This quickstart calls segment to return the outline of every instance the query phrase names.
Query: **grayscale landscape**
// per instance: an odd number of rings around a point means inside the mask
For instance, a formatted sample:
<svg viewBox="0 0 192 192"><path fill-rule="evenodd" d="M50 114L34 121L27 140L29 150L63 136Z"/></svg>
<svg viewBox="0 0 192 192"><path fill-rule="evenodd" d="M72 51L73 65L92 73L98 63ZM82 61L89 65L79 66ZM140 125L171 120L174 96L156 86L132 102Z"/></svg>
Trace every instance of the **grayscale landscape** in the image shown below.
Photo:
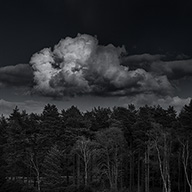
<svg viewBox="0 0 192 192"><path fill-rule="evenodd" d="M0 5L0 192L171 192L192 192L192 74L192 3L188 0L167 1L137 0L53 0L1 0Z"/></svg>

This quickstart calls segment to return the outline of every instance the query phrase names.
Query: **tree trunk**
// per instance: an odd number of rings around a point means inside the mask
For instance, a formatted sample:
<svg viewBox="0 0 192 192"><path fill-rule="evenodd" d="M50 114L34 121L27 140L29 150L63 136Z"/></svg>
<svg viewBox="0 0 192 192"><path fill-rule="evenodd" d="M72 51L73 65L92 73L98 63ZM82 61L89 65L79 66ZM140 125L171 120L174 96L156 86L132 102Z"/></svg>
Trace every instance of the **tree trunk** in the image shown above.
<svg viewBox="0 0 192 192"><path fill-rule="evenodd" d="M116 145L115 152L115 159L114 172L114 180L115 190L117 190L118 174L118 162L117 157L118 159L117 155L118 157L118 149Z"/></svg>
<svg viewBox="0 0 192 192"><path fill-rule="evenodd" d="M87 183L88 179L88 164L85 159L85 164L84 168L85 174L85 186L87 186L88 182Z"/></svg>
<svg viewBox="0 0 192 192"><path fill-rule="evenodd" d="M134 190L135 182L135 174L134 174L135 172L134 167L135 169L134 164L135 166L134 162L135 164L134 160L135 162L134 157L134 153L132 156L132 190Z"/></svg>
<svg viewBox="0 0 192 192"><path fill-rule="evenodd" d="M66 179L67 187L69 184L69 175L68 162L68 153L66 153Z"/></svg>
<svg viewBox="0 0 192 192"><path fill-rule="evenodd" d="M143 161L141 161L141 166L142 170L141 175L141 191L145 191L145 162Z"/></svg>
<svg viewBox="0 0 192 192"><path fill-rule="evenodd" d="M148 191L147 185L148 181L147 175L148 177L147 170L147 151L145 151L145 192L149 192Z"/></svg>
<svg viewBox="0 0 192 192"><path fill-rule="evenodd" d="M38 192L40 192L41 188L40 190L40 175L39 168L37 162L36 153L33 154L35 155L31 154L30 153L31 158L30 156L31 160L30 158L33 167L36 173L35 181L34 182L34 187L36 184L37 181L37 188Z"/></svg>
<svg viewBox="0 0 192 192"><path fill-rule="evenodd" d="M74 154L73 157L73 183L76 187L77 183L77 175L76 172L77 174L76 168L77 170L76 161L76 154Z"/></svg>
<svg viewBox="0 0 192 192"><path fill-rule="evenodd" d="M77 154L77 187L81 186L80 185L80 158Z"/></svg>
<svg viewBox="0 0 192 192"><path fill-rule="evenodd" d="M129 181L129 188L131 192L132 190L132 176L133 178L132 174L133 170L132 172L133 166L132 158L132 154L131 152L130 159L130 168Z"/></svg>
<svg viewBox="0 0 192 192"><path fill-rule="evenodd" d="M120 187L122 190L123 186L123 165L124 167L123 162L123 156L121 156L121 160L120 171L121 174L120 179ZM122 152L121 151L121 153L122 153Z"/></svg>
<svg viewBox="0 0 192 192"><path fill-rule="evenodd" d="M132 191L132 166L133 168L132 161L132 155L131 153L130 162L130 191Z"/></svg>
<svg viewBox="0 0 192 192"><path fill-rule="evenodd" d="M150 149L148 144L147 147L147 175L148 173L147 179L148 177L147 184L148 192L149 192L149 187L150 175L150 171L149 167L150 169L149 165L149 161Z"/></svg>
<svg viewBox="0 0 192 192"><path fill-rule="evenodd" d="M181 179L181 175L180 162L180 152L179 150L178 159L178 182L177 180L178 184L178 191L180 192L181 190L180 183Z"/></svg>
<svg viewBox="0 0 192 192"><path fill-rule="evenodd" d="M38 171L37 178L37 188L38 192L42 191L41 190L40 185L40 176Z"/></svg>
<svg viewBox="0 0 192 192"><path fill-rule="evenodd" d="M158 156L159 166L160 171L163 182L163 192L165 189L165 192L169 192L167 190L167 183L165 178L164 169L163 167L161 158L159 149L157 145L157 143L155 143L155 145L157 152Z"/></svg>
<svg viewBox="0 0 192 192"><path fill-rule="evenodd" d="M35 188L37 184L37 177L35 175L33 181L33 182Z"/></svg>
<svg viewBox="0 0 192 192"><path fill-rule="evenodd" d="M186 192L187 184L186 179L184 179L184 192Z"/></svg>
<svg viewBox="0 0 192 192"><path fill-rule="evenodd" d="M140 192L140 153L139 151L138 158L138 171L137 180L138 178L137 183L137 192Z"/></svg>
<svg viewBox="0 0 192 192"><path fill-rule="evenodd" d="M145 192L149 192L149 147L148 144L145 152Z"/></svg>
<svg viewBox="0 0 192 192"><path fill-rule="evenodd" d="M187 171L189 156L189 150L188 139L185 143L180 141L180 142L182 145L182 159L184 170L185 175L187 183L190 189L190 192L191 192L192 186L192 177L191 175L191 180L190 182L189 176ZM184 183L185 185L185 192L186 190L186 182Z"/></svg>
<svg viewBox="0 0 192 192"><path fill-rule="evenodd" d="M26 180L27 178L26 183L27 181L27 186L29 186L29 176L27 174L27 176Z"/></svg>
<svg viewBox="0 0 192 192"><path fill-rule="evenodd" d="M91 183L92 182L93 172L93 155L91 155L90 164L90 171L89 182Z"/></svg>

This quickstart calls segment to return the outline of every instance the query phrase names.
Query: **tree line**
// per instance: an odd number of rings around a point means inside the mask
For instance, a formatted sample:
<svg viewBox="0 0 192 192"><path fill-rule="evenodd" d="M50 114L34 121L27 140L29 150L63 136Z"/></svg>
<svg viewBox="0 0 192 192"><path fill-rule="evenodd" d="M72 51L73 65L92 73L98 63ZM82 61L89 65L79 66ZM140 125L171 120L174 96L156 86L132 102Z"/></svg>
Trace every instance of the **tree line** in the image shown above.
<svg viewBox="0 0 192 192"><path fill-rule="evenodd" d="M178 115L171 105L166 110L159 106L144 106L137 109L131 104L126 107L102 108L103 107L94 108L90 111L82 112L76 107L72 106L68 109L59 111L55 105L46 104L41 114L29 114L25 111L21 111L16 107L7 119L3 116L0 117L0 191L7 192L12 191L31 192L35 191L50 192L58 192L95 191L148 192L152 191L175 192L192 192L192 101L187 105L184 106Z"/></svg>

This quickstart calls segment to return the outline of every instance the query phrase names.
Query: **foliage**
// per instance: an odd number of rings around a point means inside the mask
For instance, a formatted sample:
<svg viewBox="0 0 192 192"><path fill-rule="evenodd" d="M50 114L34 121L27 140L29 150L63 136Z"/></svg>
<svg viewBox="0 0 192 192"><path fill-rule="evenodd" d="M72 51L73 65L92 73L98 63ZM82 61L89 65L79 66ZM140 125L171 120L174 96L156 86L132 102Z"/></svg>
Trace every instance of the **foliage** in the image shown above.
<svg viewBox="0 0 192 192"><path fill-rule="evenodd" d="M53 146L49 151L46 156L43 165L43 181L44 187L45 185L49 192L50 191L55 191L53 190L61 186L63 181L62 176L62 170L61 166L62 158L62 154L63 152L59 150L57 146Z"/></svg>
<svg viewBox="0 0 192 192"><path fill-rule="evenodd" d="M1 186L0 191L1 192L14 192L12 191L17 192L21 192L23 187L23 184L18 182L10 182L10 181L5 183Z"/></svg>
<svg viewBox="0 0 192 192"><path fill-rule="evenodd" d="M148 192L153 190L158 191L169 191L180 192L185 190L192 191L191 175L192 163L192 100L187 106L186 104L178 115L172 106L164 109L160 106L144 106L136 109L134 105L129 105L126 107L115 107L112 109L99 107L83 113L78 108L73 106L68 109L63 109L60 113L55 105L46 105L41 114L28 114L24 111L20 112L17 106L13 111L8 118L0 117L0 191L15 191L40 192L55 191L59 192L66 191L74 192L79 191L143 191Z"/></svg>

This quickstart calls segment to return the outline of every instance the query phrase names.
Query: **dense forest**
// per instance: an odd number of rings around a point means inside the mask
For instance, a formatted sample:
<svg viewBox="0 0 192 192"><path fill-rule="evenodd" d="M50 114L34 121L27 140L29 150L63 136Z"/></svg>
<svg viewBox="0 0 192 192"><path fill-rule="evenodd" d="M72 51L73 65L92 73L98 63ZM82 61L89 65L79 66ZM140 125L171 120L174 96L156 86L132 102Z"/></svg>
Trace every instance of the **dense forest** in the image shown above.
<svg viewBox="0 0 192 192"><path fill-rule="evenodd" d="M192 101L187 105L183 106L182 110L178 113L171 106L164 110L161 106L144 106L137 109L131 104L126 107L115 107L112 109L99 107L86 112L82 112L75 106L59 111L55 105L46 104L41 114L29 114L25 111L21 111L16 107L8 117L0 116L0 191L5 192L77 192L89 191L102 192L106 191L135 192L151 192L155 191L172 192L192 192Z"/></svg>

